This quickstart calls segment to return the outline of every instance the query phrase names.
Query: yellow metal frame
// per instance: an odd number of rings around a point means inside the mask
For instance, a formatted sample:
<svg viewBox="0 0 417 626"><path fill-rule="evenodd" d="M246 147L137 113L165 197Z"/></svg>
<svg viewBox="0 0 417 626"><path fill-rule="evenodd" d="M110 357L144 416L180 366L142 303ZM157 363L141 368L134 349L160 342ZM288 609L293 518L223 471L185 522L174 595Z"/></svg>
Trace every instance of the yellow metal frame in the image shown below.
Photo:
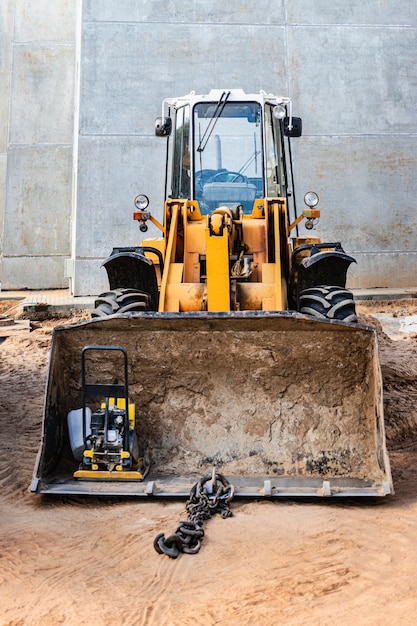
<svg viewBox="0 0 417 626"><path fill-rule="evenodd" d="M229 235L226 226L221 230L220 234L213 234L210 227L210 219L208 219L205 231L206 253L207 295L207 307L208 311L215 312L230 311L230 279L229 256Z"/></svg>
<svg viewBox="0 0 417 626"><path fill-rule="evenodd" d="M237 296L253 310L281 311L287 309L287 278L284 268L289 266L292 247L289 237L291 231L302 219L316 217L317 211L308 209L290 225L287 216L286 198L264 198L255 200L252 213L248 215L235 216L229 207L219 207L209 216L202 216L198 202L185 199L170 199L165 202L164 215L164 240L155 240L164 255L164 270L160 280L159 311L177 312L206 310L214 312L231 311L230 255L239 232L245 246L245 254L252 255L253 276L245 282L237 282ZM200 275L201 257L206 259L206 283ZM152 246L154 241L150 239L145 244Z"/></svg>
<svg viewBox="0 0 417 626"><path fill-rule="evenodd" d="M171 263L174 263L175 258L178 224L181 202L179 201L171 206L171 218L169 224L168 238L166 243L166 247L164 263L164 270L161 281L159 307L159 311L165 311L166 301L166 294L169 274L171 267ZM167 229L167 222L164 223ZM166 207L166 214L168 212Z"/></svg>

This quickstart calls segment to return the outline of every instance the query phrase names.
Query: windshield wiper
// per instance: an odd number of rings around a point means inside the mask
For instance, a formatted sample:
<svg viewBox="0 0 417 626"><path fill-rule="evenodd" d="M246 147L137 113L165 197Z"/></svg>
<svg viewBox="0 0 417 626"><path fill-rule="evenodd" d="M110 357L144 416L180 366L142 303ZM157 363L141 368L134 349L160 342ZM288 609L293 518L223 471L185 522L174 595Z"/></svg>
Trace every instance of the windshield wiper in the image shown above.
<svg viewBox="0 0 417 626"><path fill-rule="evenodd" d="M197 152L203 152L209 140L217 122L221 115L223 111L231 92L223 92L219 100L216 105L213 115L199 143L197 150Z"/></svg>

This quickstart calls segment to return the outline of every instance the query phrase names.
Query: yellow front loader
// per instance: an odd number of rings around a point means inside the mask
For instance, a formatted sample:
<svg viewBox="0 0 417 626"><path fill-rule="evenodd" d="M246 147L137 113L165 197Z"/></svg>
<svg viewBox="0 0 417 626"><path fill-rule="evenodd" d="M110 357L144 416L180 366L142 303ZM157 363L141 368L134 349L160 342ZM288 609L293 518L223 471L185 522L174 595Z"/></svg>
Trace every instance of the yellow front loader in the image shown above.
<svg viewBox="0 0 417 626"><path fill-rule="evenodd" d="M115 248L105 264L109 280L109 291L98 296L91 320L57 328L53 335L41 445L31 488L38 493L127 495L149 497L187 496L195 480L215 467L233 483L236 496L264 497L295 496L380 496L394 492L385 443L381 379L375 328L358 324L352 294L346 287L347 270L354 259L345 253L340 242L323 242L310 234L320 215L315 192L305 194L305 207L299 214L295 203L290 140L301 135L301 119L293 116L291 100L265 93L247 94L240 90L212 91L207 95L192 94L164 101L163 116L156 121L156 134L167 140L166 187L163 221L159 221L150 212L146 195L137 196L134 218L145 233L150 222L160 230L161 237L145 239L137 248ZM120 369L120 353L126 354L126 369L121 381L114 378ZM82 356L90 349L87 371ZM308 233L299 235L302 224Z"/></svg>

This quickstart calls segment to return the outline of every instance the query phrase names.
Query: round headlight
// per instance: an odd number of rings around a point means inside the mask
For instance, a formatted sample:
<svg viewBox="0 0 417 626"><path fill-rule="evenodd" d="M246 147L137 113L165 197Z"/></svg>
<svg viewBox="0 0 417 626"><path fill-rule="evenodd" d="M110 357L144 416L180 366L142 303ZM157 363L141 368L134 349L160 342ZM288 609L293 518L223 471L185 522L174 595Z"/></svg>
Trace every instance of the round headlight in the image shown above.
<svg viewBox="0 0 417 626"><path fill-rule="evenodd" d="M311 208L315 207L318 204L319 200L318 194L312 191L310 191L305 194L304 199L305 204L309 207Z"/></svg>
<svg viewBox="0 0 417 626"><path fill-rule="evenodd" d="M286 114L286 110L284 106L280 104L275 106L274 105L272 112L274 117L277 119L281 120L285 118Z"/></svg>
<svg viewBox="0 0 417 626"><path fill-rule="evenodd" d="M149 204L149 200L147 196L143 194L141 194L136 197L134 201L135 207L139 210L143 210L147 208Z"/></svg>

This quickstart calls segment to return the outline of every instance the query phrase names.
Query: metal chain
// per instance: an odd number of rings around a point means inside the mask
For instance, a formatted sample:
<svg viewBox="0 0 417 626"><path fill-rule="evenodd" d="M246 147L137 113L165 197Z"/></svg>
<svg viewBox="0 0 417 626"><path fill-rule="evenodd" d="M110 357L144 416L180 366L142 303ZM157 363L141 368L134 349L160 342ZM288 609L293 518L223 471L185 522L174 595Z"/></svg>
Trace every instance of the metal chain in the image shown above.
<svg viewBox="0 0 417 626"><path fill-rule="evenodd" d="M210 519L214 514L219 513L223 519L232 516L229 504L234 494L234 486L221 474L217 474L214 466L212 473L205 476L196 483L191 490L189 499L186 504L188 515L187 521L180 521L174 534L166 537L164 533L159 533L154 539L154 548L160 554L164 554L172 558L177 558L180 552L191 554L195 554L200 550L204 532L202 525L204 521Z"/></svg>

